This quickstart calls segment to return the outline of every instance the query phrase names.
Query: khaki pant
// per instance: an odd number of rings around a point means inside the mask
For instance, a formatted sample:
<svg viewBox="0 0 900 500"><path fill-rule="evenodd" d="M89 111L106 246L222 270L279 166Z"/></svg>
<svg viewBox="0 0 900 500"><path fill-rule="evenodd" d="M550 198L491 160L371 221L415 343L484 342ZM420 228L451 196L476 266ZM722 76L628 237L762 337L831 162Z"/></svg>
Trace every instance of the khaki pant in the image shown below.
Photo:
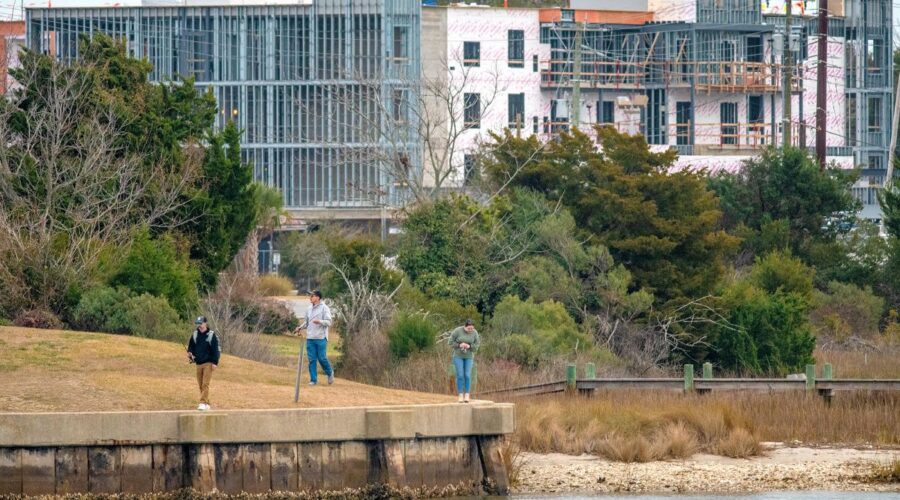
<svg viewBox="0 0 900 500"><path fill-rule="evenodd" d="M200 402L209 405L209 387L213 371L213 364L209 362L197 365L197 379L201 394Z"/></svg>

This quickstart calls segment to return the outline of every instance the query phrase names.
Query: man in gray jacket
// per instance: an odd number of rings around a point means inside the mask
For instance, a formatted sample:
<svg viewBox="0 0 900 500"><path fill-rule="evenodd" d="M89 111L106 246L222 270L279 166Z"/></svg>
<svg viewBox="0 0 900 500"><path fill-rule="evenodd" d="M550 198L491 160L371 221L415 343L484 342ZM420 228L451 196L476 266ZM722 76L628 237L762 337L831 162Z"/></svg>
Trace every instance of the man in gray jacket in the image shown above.
<svg viewBox="0 0 900 500"><path fill-rule="evenodd" d="M334 373L326 354L327 350L328 330L332 323L332 315L330 309L322 300L322 295L319 290L315 290L310 293L311 305L306 312L305 325L298 327L295 333L303 329L307 330L306 347L309 361L310 385L317 385L317 362L321 365L326 375L329 385L334 383Z"/></svg>

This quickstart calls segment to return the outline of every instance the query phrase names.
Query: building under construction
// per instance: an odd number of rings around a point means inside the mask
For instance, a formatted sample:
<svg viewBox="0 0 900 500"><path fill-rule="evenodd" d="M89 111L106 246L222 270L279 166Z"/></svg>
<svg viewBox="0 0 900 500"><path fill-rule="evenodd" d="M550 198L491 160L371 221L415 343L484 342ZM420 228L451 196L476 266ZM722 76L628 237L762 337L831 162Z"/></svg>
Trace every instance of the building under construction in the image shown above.
<svg viewBox="0 0 900 500"><path fill-rule="evenodd" d="M675 148L680 152L679 166L731 170L766 146L785 143L785 127L789 122L791 144L813 148L815 141L817 26L818 5L815 0L794 0L790 36L786 39L785 4L770 0L572 0L570 9L494 9L462 4L423 9L423 22L446 27L446 36L436 48L423 41L424 55L439 50L451 63L451 74L464 66L482 74L470 77L473 97L466 102L483 101L488 75L496 75L499 80L490 106L508 110L479 109L479 120L466 119L472 135L466 142L474 146L487 131L515 125L548 137L577 124L584 131L593 124L608 124L628 133L643 133L654 149ZM887 166L891 102L891 4L886 0L831 0L827 42L826 119L827 159L848 168L861 167L863 176L856 192L869 209L876 203L873 188L882 184ZM785 120L785 97L790 97L790 120ZM788 40L792 51L786 59L783 48Z"/></svg>

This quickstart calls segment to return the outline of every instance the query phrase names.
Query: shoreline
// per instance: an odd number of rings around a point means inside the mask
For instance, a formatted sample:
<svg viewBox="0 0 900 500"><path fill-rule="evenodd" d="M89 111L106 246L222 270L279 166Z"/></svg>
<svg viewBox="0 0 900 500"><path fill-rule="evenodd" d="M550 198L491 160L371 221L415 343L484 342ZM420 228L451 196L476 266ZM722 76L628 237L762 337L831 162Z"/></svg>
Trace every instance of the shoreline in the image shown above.
<svg viewBox="0 0 900 500"><path fill-rule="evenodd" d="M871 483L864 480L871 473L873 464L900 459L900 448L864 448L809 446L791 446L780 443L765 443L766 451L762 456L745 459L738 459L699 453L688 459L639 463L614 462L588 455L574 456L555 453L551 454L521 453L522 460L514 490L516 494L601 493L656 493L661 494L706 493L754 493L780 491L815 491L900 492L900 483Z"/></svg>

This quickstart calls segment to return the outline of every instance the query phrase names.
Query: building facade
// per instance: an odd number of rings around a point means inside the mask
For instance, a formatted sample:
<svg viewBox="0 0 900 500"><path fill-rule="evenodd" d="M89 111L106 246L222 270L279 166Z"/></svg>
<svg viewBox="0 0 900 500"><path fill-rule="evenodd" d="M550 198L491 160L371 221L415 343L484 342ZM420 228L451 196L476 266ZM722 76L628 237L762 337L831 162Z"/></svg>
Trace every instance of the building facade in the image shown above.
<svg viewBox="0 0 900 500"><path fill-rule="evenodd" d="M816 124L817 6L813 0L794 0L792 35L793 72L787 89L784 84L783 48L785 29L784 3L771 0L636 0L632 1L578 0L572 9L493 9L462 4L423 8L423 22L447 28L443 40L423 40L423 52L456 61L451 74L468 65L480 75L464 92L471 95L471 112L461 114L468 133L455 164L468 165L480 141L489 140L488 132L517 127L546 139L575 125L586 132L595 124L607 124L627 133L643 133L654 150L674 148L680 152L677 168L734 169L769 145L782 145L784 138L784 98L790 95L792 145L814 148ZM878 219L876 193L883 182L887 164L892 97L889 79L892 62L890 54L891 10L887 0L851 0L832 6L827 41L827 159L846 168L860 167L862 178L853 191L865 205L864 217Z"/></svg>
<svg viewBox="0 0 900 500"><path fill-rule="evenodd" d="M29 8L26 13L27 46L67 61L79 58L79 35L103 32L126 41L130 53L153 64L152 81L164 82L180 75L194 78L197 89L211 89L219 105L218 127L233 119L243 131L242 154L254 167L256 180L281 190L286 208L298 217L378 218L385 207L403 203L403 184L390 176L391 168L383 163L402 156L411 165L419 165L419 146L414 137L415 119L412 106L420 68L420 8L417 0L299 0L238 1L146 0L139 6L115 8ZM397 132L390 140L371 131L383 129Z"/></svg>
<svg viewBox="0 0 900 500"><path fill-rule="evenodd" d="M13 80L9 74L9 69L14 68L18 66L18 50L25 45L25 25L23 21L0 21L0 95L5 94L14 84Z"/></svg>

